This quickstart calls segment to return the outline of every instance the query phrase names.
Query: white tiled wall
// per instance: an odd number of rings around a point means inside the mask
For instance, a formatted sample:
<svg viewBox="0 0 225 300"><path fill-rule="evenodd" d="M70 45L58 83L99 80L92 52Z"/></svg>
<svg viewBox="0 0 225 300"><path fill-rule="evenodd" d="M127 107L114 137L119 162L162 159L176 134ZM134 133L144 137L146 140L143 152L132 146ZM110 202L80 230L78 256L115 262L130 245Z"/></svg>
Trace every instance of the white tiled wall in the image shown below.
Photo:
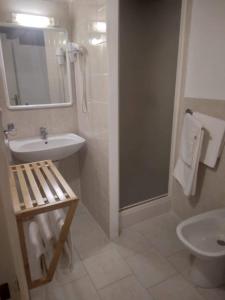
<svg viewBox="0 0 225 300"><path fill-rule="evenodd" d="M73 31L73 40L85 47L87 51L86 58L87 92L88 112L82 112L82 75L78 66L76 70L78 78L77 97L78 129L81 135L87 139L87 146L80 156L80 172L82 199L84 203L95 218L100 224L104 230L108 233L109 227L109 206L108 183L108 90L107 86L108 82L108 62L107 35L95 32L93 29L93 22L106 22L106 0L77 0L71 8L74 20ZM93 39L102 40L98 45L93 45Z"/></svg>

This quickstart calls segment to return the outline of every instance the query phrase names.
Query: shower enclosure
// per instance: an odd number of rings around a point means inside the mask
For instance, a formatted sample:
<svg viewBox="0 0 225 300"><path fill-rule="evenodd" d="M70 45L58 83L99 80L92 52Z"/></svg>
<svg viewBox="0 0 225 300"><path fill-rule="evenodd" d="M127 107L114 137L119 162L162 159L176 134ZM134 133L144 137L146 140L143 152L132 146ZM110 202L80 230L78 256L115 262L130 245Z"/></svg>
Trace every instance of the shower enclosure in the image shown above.
<svg viewBox="0 0 225 300"><path fill-rule="evenodd" d="M173 114L179 35L181 7L181 0L120 0L119 15L119 75L120 79L119 96L119 115L120 123L119 127L120 143L119 153L120 157L120 210L138 204L165 196L168 192L169 170Z"/></svg>

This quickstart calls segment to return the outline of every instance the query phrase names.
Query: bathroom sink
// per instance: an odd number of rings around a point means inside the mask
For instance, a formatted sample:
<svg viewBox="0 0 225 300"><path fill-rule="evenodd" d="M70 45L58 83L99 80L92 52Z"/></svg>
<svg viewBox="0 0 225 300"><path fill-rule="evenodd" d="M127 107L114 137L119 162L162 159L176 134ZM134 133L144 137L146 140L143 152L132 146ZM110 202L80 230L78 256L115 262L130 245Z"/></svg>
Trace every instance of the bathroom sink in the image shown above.
<svg viewBox="0 0 225 300"><path fill-rule="evenodd" d="M70 134L55 135L51 135L45 140L38 138L19 139L15 140L9 142L9 147L14 157L19 160L23 162L30 162L44 160L60 160L65 158L75 153L81 149L85 142L85 139L75 134L69 133Z"/></svg>

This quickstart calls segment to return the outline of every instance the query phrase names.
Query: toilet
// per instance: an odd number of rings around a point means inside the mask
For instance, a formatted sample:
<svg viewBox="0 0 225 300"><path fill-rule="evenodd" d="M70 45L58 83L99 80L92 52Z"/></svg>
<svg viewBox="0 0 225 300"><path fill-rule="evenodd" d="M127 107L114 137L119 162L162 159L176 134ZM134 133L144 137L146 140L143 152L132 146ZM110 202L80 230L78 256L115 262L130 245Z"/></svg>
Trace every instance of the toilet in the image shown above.
<svg viewBox="0 0 225 300"><path fill-rule="evenodd" d="M179 239L194 256L194 258L191 267L191 278L194 284L204 288L214 288L225 284L225 209L218 209L192 217L180 223L177 227L177 234Z"/></svg>

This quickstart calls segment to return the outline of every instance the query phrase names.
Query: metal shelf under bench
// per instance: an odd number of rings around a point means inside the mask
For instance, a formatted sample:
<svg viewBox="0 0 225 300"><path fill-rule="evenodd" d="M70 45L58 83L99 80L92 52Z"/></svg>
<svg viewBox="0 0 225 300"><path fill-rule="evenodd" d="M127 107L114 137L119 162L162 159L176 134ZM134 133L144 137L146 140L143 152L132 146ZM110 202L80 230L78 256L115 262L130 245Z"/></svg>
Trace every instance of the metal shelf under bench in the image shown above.
<svg viewBox="0 0 225 300"><path fill-rule="evenodd" d="M68 235L71 223L79 200L52 161L46 160L47 161L42 161L10 166L9 168L10 178L10 183L14 212L16 217L24 265L28 286L30 289L38 287L51 281L53 277L66 240ZM60 233L59 238L55 246L53 255L48 267L46 274L43 278L32 280L30 267L29 263L26 243L23 223L38 214L39 214L66 207L68 208L64 224Z"/></svg>

